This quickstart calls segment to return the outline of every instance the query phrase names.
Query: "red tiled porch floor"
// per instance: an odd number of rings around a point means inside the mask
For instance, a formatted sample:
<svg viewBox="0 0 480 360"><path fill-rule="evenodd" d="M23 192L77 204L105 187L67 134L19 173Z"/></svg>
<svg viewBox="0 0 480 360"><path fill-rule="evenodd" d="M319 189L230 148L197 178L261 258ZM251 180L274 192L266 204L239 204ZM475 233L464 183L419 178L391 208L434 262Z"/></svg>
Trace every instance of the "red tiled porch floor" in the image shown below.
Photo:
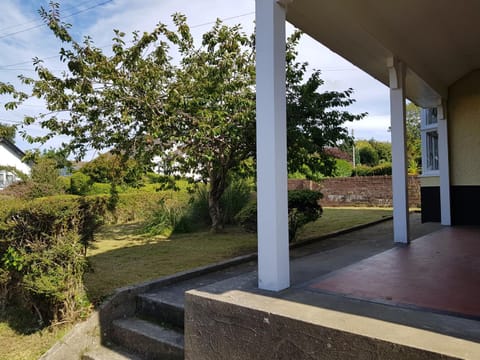
<svg viewBox="0 0 480 360"><path fill-rule="evenodd" d="M399 306L422 309L476 319L480 319L480 227L448 227L419 238L406 247L396 247L329 274L312 282L309 286L311 290L342 295L348 297Z"/></svg>

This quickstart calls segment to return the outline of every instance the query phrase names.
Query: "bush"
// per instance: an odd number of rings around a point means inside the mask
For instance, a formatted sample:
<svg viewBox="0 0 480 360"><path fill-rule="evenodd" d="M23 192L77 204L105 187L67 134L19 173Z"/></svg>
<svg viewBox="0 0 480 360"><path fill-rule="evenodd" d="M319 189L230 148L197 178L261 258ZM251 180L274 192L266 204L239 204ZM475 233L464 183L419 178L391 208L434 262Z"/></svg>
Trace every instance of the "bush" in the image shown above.
<svg viewBox="0 0 480 360"><path fill-rule="evenodd" d="M211 219L209 213L208 188L203 184L199 184L189 201L189 205L175 227L174 232L188 232L207 227L211 225ZM236 216L241 209L248 203L251 195L251 186L247 180L243 179L235 179L225 190L220 200L220 204L222 215L222 225L230 225L236 223Z"/></svg>
<svg viewBox="0 0 480 360"><path fill-rule="evenodd" d="M360 165L355 168L352 173L352 176L372 176L391 175L392 173L392 168L391 163L382 163L382 164L372 167L371 167Z"/></svg>
<svg viewBox="0 0 480 360"><path fill-rule="evenodd" d="M105 195L110 193L110 188L111 188L110 184L102 183L98 183L94 182L90 187L88 193L88 195Z"/></svg>
<svg viewBox="0 0 480 360"><path fill-rule="evenodd" d="M181 226L186 226L186 224L179 225L185 214L186 208L186 204L170 199L162 198L158 204L158 208L153 211L146 223L145 230L152 235L159 235L170 236L175 229ZM187 229L183 229L183 233L187 231Z"/></svg>
<svg viewBox="0 0 480 360"><path fill-rule="evenodd" d="M70 193L76 195L86 195L90 190L92 184L90 176L87 175L81 172L75 172L70 178Z"/></svg>
<svg viewBox="0 0 480 360"><path fill-rule="evenodd" d="M93 232L101 222L106 206L102 199L90 199L73 196L58 196L35 200L13 209L0 218L0 303L9 303L31 307L41 326L58 321L73 321L86 315L90 309L85 295L82 279L86 267L85 248L93 239Z"/></svg>
<svg viewBox="0 0 480 360"><path fill-rule="evenodd" d="M349 177L352 175L353 167L352 163L346 160L340 159L336 159L336 167L335 176L340 177Z"/></svg>
<svg viewBox="0 0 480 360"><path fill-rule="evenodd" d="M170 196L170 192L159 192L151 193L133 192L131 193L122 193L118 194L118 202L115 209L115 216L108 214L107 222L112 223L123 223L135 221L141 221L149 218L150 216L158 207L159 202L164 198ZM109 195L103 196L108 199Z"/></svg>
<svg viewBox="0 0 480 360"><path fill-rule="evenodd" d="M319 191L305 190L292 190L288 192L288 203L289 241L291 242L295 241L299 229L309 222L317 220L321 215L323 210L318 201L324 196ZM253 232L257 232L257 206L256 201L252 201L239 212L236 218L238 222L246 231Z"/></svg>

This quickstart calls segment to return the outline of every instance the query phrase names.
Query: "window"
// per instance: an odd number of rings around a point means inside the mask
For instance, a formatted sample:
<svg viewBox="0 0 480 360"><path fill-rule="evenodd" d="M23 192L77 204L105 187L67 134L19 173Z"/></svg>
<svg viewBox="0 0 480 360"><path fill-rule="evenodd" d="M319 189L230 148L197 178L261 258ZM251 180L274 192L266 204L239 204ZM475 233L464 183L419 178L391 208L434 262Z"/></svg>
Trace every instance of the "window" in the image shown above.
<svg viewBox="0 0 480 360"><path fill-rule="evenodd" d="M426 168L427 172L439 170L438 147L438 135L437 131L428 131L426 134L426 161L427 159Z"/></svg>
<svg viewBox="0 0 480 360"><path fill-rule="evenodd" d="M439 176L439 162L438 125L437 108L422 109L421 129L422 135L422 174L429 176Z"/></svg>
<svg viewBox="0 0 480 360"><path fill-rule="evenodd" d="M13 183L14 181L14 176L12 174L8 174L7 172L6 179L6 185L9 185Z"/></svg>
<svg viewBox="0 0 480 360"><path fill-rule="evenodd" d="M425 123L425 125L429 126L430 125L436 125L438 122L437 113L437 109L435 108L430 108L432 109L427 109Z"/></svg>

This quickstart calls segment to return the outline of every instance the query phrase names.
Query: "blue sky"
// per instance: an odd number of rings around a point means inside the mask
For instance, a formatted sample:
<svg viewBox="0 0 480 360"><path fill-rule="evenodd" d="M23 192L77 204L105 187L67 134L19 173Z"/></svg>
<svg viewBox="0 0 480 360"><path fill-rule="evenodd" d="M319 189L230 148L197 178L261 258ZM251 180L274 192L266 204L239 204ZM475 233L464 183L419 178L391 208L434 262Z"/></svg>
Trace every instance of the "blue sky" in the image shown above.
<svg viewBox="0 0 480 360"><path fill-rule="evenodd" d="M224 19L230 25L240 23L246 32L251 33L253 28L255 1L251 0L110 0L58 0L61 4L61 12L72 25L72 32L79 40L86 35L90 35L99 47L110 45L114 28L129 33L135 30L151 31L158 22L171 24L170 15L177 11L186 14L194 35L198 37L210 28L216 18ZM58 61L59 43L42 23L38 14L40 6L48 7L48 0L3 0L0 15L0 81L18 84L16 76L20 74L33 75L31 59L37 57L44 59L48 67L60 72L64 65ZM353 97L358 101L351 107L351 112L369 112L367 118L350 126L354 128L356 138L365 139L390 140L390 135L387 131L389 124L389 111L388 88L355 67L315 41L304 35L299 48L299 60L309 62L311 68L321 69L324 82L323 90L344 90L351 87L355 92ZM26 115L42 111L42 103L37 100L31 100L14 112L1 110L6 99L0 97L0 123L14 123L20 121ZM23 150L35 147L18 138L17 143ZM56 146L62 139L55 139L46 146ZM42 131L35 124L29 131L36 133Z"/></svg>

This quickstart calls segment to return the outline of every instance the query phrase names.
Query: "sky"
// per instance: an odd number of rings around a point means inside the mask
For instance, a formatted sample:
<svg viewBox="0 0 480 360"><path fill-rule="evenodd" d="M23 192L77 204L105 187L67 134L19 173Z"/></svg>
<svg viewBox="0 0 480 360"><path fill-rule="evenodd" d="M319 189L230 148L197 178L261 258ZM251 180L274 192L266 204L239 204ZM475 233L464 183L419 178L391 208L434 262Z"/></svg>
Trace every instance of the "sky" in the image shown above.
<svg viewBox="0 0 480 360"><path fill-rule="evenodd" d="M212 27L212 23L218 18L230 25L241 24L244 31L250 34L253 30L255 0L69 0L57 0L60 4L61 17L72 25L71 32L77 41L87 35L91 36L97 46L108 49L113 35L113 29L118 29L128 34L135 30L150 31L160 22L171 25L171 15L176 12L185 13L194 36L199 39L201 35ZM354 130L355 139L367 139L374 138L381 141L390 141L390 134L387 130L390 124L388 88L308 36L304 36L299 46L299 61L307 61L312 69L320 69L324 83L320 91L332 90L341 91L354 88L353 98L357 101L348 109L355 113L368 112L365 119L347 125ZM37 10L42 6L48 9L48 0L3 0L0 15L0 81L19 86L18 75L34 76L32 59L36 57L43 59L47 67L57 73L61 72L64 66L59 60L58 52L61 45L51 32L41 21ZM4 111L3 104L8 100L0 95L0 123L13 124L20 122L24 116L42 112L43 106L40 100L30 100L15 111ZM30 149L40 146L27 143L17 136L17 145L24 150ZM57 137L42 147L58 147L62 139ZM37 124L28 129L33 135L41 134L41 129ZM292 31L293 27L287 24L287 33Z"/></svg>

